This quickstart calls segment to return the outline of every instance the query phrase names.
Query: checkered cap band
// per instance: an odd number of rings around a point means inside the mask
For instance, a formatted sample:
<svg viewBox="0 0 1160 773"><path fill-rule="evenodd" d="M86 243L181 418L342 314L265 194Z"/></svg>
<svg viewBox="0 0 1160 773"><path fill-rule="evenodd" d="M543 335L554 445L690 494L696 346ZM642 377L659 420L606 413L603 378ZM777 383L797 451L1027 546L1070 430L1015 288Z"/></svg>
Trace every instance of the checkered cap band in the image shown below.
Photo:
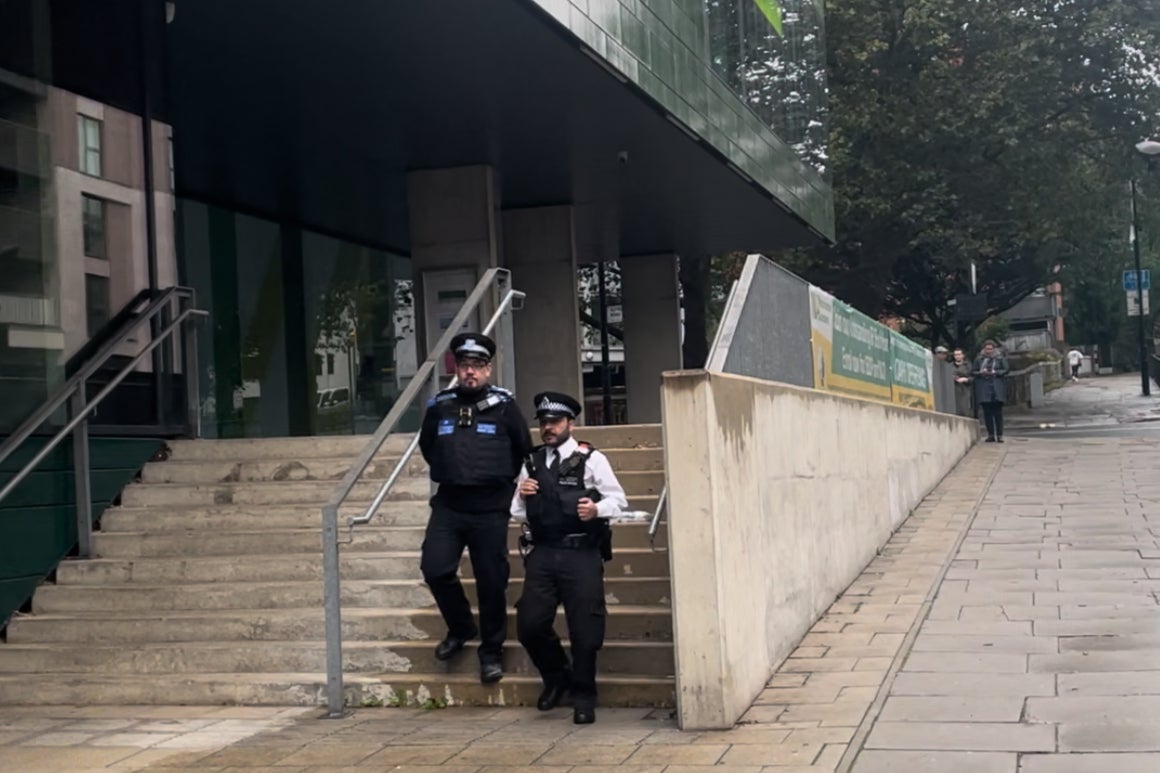
<svg viewBox="0 0 1160 773"><path fill-rule="evenodd" d="M541 401L537 407L539 412L550 413L555 413L570 416L575 415L572 409L564 403L552 400L546 397Z"/></svg>

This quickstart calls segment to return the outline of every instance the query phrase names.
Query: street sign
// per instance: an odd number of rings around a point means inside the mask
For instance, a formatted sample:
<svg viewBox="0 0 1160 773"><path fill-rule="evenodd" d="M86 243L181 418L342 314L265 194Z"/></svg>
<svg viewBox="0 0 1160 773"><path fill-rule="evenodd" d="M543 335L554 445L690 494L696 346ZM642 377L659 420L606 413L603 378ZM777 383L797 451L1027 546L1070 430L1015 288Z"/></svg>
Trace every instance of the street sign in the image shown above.
<svg viewBox="0 0 1160 773"><path fill-rule="evenodd" d="M1140 316L1139 299L1139 295L1137 291L1133 290L1126 293L1126 303L1129 317L1136 317ZM1146 290L1143 296L1143 315L1147 317L1150 313L1149 295Z"/></svg>
<svg viewBox="0 0 1160 773"><path fill-rule="evenodd" d="M956 321L967 323L982 321L987 317L987 306L988 300L986 294L957 294L954 300Z"/></svg>
<svg viewBox="0 0 1160 773"><path fill-rule="evenodd" d="M1125 292L1137 292L1136 270L1125 270L1122 274L1122 284ZM1142 269L1140 272L1143 282L1143 289L1146 293L1150 288L1150 269Z"/></svg>

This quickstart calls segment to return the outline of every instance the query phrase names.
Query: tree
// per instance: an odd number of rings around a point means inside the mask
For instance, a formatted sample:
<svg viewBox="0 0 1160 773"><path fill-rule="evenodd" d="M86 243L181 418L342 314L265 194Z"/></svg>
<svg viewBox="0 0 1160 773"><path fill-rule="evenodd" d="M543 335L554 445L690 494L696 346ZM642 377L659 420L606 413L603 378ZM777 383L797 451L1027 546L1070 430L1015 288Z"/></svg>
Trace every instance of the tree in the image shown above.
<svg viewBox="0 0 1160 773"><path fill-rule="evenodd" d="M975 260L990 314L1007 309L1047 279L1056 266L1082 266L1094 255L1104 255L1114 233L1123 234L1122 208L1110 206L1118 190L1121 203L1132 144L1152 132L1160 106L1160 15L1143 0L1014 0L832 0L827 6L831 130L829 152L834 178L838 236L833 248L797 252L776 258L871 316L893 314L927 327L934 340L957 342L948 300L968 289L968 265Z"/></svg>

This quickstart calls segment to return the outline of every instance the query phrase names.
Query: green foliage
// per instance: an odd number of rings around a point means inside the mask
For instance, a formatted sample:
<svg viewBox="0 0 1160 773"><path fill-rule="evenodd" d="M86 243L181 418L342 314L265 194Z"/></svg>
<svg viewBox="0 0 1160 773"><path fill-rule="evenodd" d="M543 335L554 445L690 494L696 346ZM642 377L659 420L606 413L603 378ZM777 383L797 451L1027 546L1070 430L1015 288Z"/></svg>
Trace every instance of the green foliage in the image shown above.
<svg viewBox="0 0 1160 773"><path fill-rule="evenodd" d="M970 261L978 265L979 290L988 294L990 314L1007 309L1062 268L1064 283L1102 282L1096 275L1126 258L1126 180L1143 166L1132 146L1155 130L1160 107L1160 12L1142 0L988 0L831 0L827 5L827 44L830 55L830 161L834 181L838 239L833 249L799 251L776 259L873 317L889 312L929 327L933 341L955 342L961 337L946 301L968 290ZM1109 299L1098 293L1089 300L1091 324L1108 315L1097 309Z"/></svg>
<svg viewBox="0 0 1160 773"><path fill-rule="evenodd" d="M986 340L991 339L1001 343L1010 333L1010 323L1004 318L996 316L992 316L979 325L975 332L975 345L977 349L981 347Z"/></svg>

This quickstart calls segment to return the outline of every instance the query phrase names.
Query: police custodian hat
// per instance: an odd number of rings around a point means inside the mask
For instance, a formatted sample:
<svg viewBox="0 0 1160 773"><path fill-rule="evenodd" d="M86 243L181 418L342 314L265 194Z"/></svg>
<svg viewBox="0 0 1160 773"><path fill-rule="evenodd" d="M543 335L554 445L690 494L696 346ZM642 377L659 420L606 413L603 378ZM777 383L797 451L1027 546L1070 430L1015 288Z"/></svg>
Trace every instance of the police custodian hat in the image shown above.
<svg viewBox="0 0 1160 773"><path fill-rule="evenodd" d="M536 395L534 399L536 410L536 418L563 418L574 419L578 417L581 412L581 404L573 398L566 394L557 392L543 392Z"/></svg>
<svg viewBox="0 0 1160 773"><path fill-rule="evenodd" d="M450 344L450 349L456 358L467 357L475 357L490 362L496 352L497 347L495 342L487 336L479 333L460 333L453 338Z"/></svg>

